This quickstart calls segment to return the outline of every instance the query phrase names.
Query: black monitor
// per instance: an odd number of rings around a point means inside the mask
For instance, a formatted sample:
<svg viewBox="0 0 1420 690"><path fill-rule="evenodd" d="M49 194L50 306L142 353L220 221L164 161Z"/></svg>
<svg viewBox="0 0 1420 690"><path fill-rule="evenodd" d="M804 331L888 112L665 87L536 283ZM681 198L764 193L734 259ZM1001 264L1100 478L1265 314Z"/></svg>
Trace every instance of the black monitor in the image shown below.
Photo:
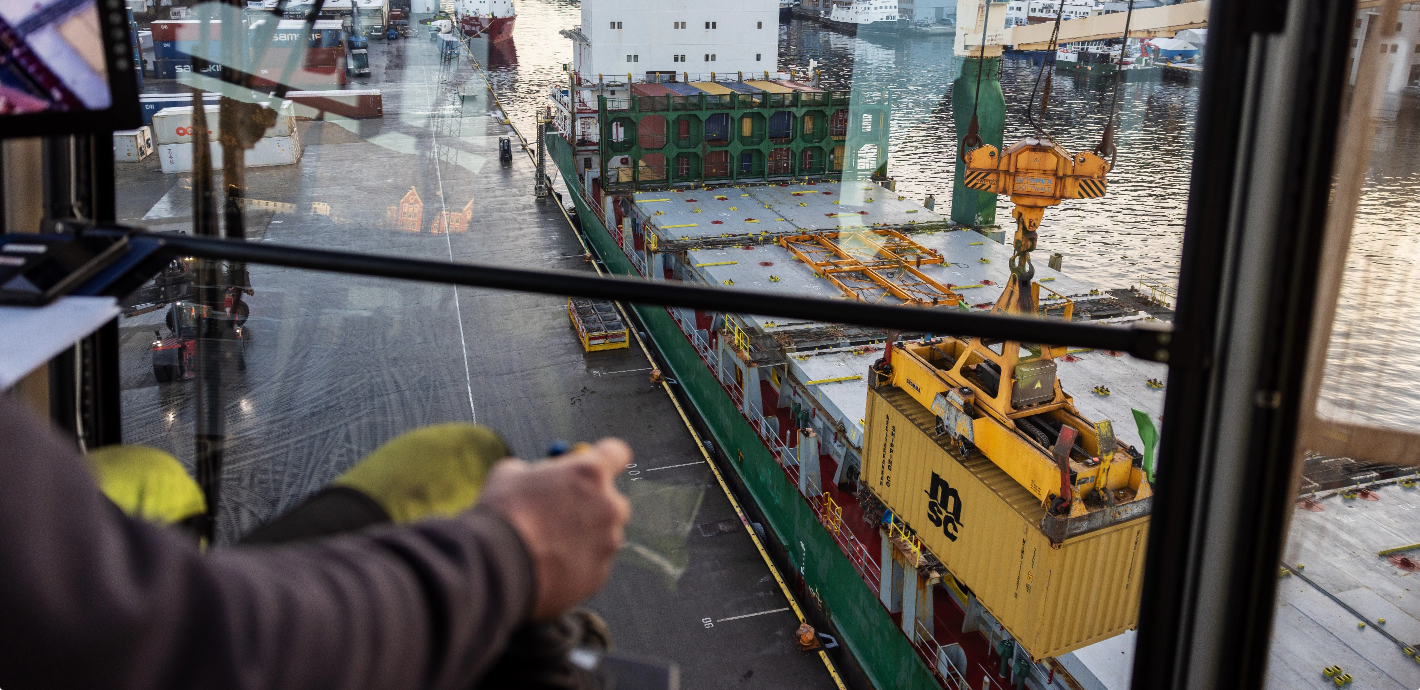
<svg viewBox="0 0 1420 690"><path fill-rule="evenodd" d="M110 132L141 126L132 40L124 0L0 0L0 138Z"/></svg>

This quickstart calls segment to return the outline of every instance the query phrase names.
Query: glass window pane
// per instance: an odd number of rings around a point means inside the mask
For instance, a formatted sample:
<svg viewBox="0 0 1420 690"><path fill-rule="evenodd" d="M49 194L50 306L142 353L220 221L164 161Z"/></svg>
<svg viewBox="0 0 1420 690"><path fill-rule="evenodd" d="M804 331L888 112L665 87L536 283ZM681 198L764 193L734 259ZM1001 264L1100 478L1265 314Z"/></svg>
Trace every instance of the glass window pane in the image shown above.
<svg viewBox="0 0 1420 690"><path fill-rule="evenodd" d="M1404 382L1414 378L1416 367L1400 354L1409 338L1416 308L1406 297L1417 283L1408 207L1413 204L1412 181L1420 168L1413 156L1417 102L1407 88L1412 70L1393 47L1409 39L1399 32L1418 18L1411 4L1390 3L1357 12L1348 62L1352 91L1340 133L1334 194L1328 218L1324 262L1317 280L1319 302L1298 447L1296 497L1282 560L1267 677L1269 687L1287 688L1319 683L1404 687L1420 684L1420 667L1411 646L1420 634L1420 618L1408 591L1420 556L1414 550L1420 517L1416 512L1417 445L1416 394Z"/></svg>

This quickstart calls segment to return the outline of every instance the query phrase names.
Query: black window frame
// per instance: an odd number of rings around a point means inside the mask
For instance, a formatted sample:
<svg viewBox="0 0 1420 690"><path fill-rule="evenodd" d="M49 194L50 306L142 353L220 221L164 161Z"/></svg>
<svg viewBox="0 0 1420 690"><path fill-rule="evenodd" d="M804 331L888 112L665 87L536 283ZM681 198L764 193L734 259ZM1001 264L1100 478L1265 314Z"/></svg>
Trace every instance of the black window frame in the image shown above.
<svg viewBox="0 0 1420 690"><path fill-rule="evenodd" d="M823 320L1119 349L1169 363L1169 373L1157 484L1142 588L1133 688L1260 687L1265 677L1281 550L1286 536L1301 381L1306 357L1320 248L1357 3L1353 0L1265 0L1247 3L1211 3L1175 319L1170 329L1114 328L796 298L769 298L751 293L658 283L356 255L212 238L134 234L172 254L447 283ZM117 342L109 325L50 367L55 418L89 416L88 443L119 441ZM99 226L113 227L113 158L105 136L51 138L45 146L46 174L46 210L54 217L84 216ZM1265 227L1244 224L1245 211L1269 197L1297 200L1277 207ZM1289 89L1297 106L1281 112L1265 106L1270 89ZM1259 308L1263 318L1242 328L1236 319L1243 307ZM1271 259L1265 267L1240 263L1259 248ZM1249 461L1229 467L1220 458L1240 456ZM1233 533L1227 544L1212 544L1212 536ZM1239 372L1257 385L1238 388ZM94 386L74 386L75 375L94 382ZM1209 581L1225 583L1214 591L1200 588ZM79 400L74 390L98 391Z"/></svg>

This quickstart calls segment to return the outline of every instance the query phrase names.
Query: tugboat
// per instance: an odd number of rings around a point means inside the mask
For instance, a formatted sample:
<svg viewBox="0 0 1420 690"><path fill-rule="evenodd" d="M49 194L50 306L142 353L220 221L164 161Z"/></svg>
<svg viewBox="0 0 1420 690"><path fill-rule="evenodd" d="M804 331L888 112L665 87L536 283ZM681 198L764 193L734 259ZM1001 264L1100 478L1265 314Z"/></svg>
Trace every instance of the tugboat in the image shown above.
<svg viewBox="0 0 1420 690"><path fill-rule="evenodd" d="M456 0L455 7L457 25L464 35L473 38L486 38L493 43L505 41L512 37L516 13L513 0Z"/></svg>

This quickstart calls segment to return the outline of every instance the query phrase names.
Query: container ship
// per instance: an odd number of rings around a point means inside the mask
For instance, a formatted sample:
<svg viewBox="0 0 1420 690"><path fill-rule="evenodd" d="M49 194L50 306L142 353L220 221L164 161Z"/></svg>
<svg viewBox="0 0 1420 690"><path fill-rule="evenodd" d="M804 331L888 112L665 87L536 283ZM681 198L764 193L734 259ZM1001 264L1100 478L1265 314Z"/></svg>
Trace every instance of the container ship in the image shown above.
<svg viewBox="0 0 1420 690"><path fill-rule="evenodd" d="M516 18L516 11L512 0L456 0L454 5L457 25L464 35L473 38L486 38L493 44L511 39Z"/></svg>
<svg viewBox="0 0 1420 690"><path fill-rule="evenodd" d="M756 315L637 305L637 315L708 430L738 492L751 499L801 598L847 650L840 664L855 686L906 688L1098 687L1101 677L1128 676L1151 502L1152 423L1162 413L1165 366L1108 352L764 318ZM822 88L813 78L777 73L777 39L775 7L737 0L717 9L720 33L656 31L658 22L700 26L701 18L648 7L606 20L597 0L583 0L581 27L565 31L575 53L566 84L552 90L544 144L567 185L583 231L608 270L625 276L785 294L974 311L990 311L1020 296L1009 288L1011 249L895 192L887 170L890 94ZM1154 318L1137 304L1052 268L1039 267L1030 286L1032 311L1044 318L1114 321Z"/></svg>

